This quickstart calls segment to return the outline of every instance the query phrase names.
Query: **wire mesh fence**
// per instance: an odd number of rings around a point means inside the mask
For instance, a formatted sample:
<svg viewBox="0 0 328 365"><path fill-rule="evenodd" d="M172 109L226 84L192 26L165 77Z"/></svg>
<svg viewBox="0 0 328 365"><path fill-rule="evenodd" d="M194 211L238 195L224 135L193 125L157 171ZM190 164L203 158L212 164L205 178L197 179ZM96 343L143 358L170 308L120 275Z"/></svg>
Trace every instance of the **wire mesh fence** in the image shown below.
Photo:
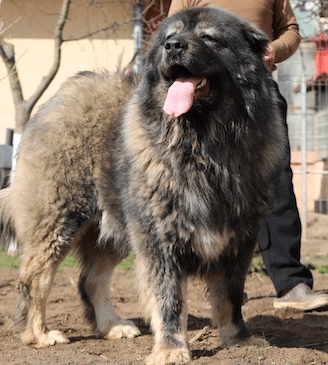
<svg viewBox="0 0 328 365"><path fill-rule="evenodd" d="M305 80L306 84L306 105L305 109L306 127L306 142L307 150L317 152L323 158L328 157L328 80ZM281 91L286 97L288 105L288 123L289 127L291 150L301 149L302 144L301 129L301 122L303 115L303 107L301 89L302 78L292 78L291 80L279 82Z"/></svg>
<svg viewBox="0 0 328 365"><path fill-rule="evenodd" d="M324 214L328 214L328 77L315 78L303 75L296 76L290 76L279 81L280 90L287 100L288 106L288 112L287 121L289 129L289 137L292 154L292 166L294 173L294 187L303 222L303 227L306 227L306 222L307 212L315 212Z"/></svg>

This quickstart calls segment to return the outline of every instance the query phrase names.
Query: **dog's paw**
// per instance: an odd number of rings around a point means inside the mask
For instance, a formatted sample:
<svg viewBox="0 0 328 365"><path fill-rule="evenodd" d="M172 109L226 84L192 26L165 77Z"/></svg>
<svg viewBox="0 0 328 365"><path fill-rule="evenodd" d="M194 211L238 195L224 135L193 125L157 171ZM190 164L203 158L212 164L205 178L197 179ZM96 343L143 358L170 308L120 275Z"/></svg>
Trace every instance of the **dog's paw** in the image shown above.
<svg viewBox="0 0 328 365"><path fill-rule="evenodd" d="M68 343L70 342L68 338L65 336L63 332L56 330L52 330L47 333L47 336L50 341L54 341L54 344L59 343Z"/></svg>
<svg viewBox="0 0 328 365"><path fill-rule="evenodd" d="M131 338L139 336L141 334L137 326L131 321L125 320L112 326L109 332L104 336L102 337L109 339L110 339Z"/></svg>
<svg viewBox="0 0 328 365"><path fill-rule="evenodd" d="M23 342L24 343L28 345L32 345L37 348L42 348L52 346L56 344L57 343L68 343L70 342L68 338L60 331L56 330L55 330L44 333L38 335L38 336L34 335L29 331L25 331L22 335L21 337Z"/></svg>
<svg viewBox="0 0 328 365"><path fill-rule="evenodd" d="M159 349L154 349L147 359L146 365L167 365L171 364L182 365L190 363L191 361L190 350L189 352L188 348L182 347L184 348L169 349L165 349L157 348Z"/></svg>

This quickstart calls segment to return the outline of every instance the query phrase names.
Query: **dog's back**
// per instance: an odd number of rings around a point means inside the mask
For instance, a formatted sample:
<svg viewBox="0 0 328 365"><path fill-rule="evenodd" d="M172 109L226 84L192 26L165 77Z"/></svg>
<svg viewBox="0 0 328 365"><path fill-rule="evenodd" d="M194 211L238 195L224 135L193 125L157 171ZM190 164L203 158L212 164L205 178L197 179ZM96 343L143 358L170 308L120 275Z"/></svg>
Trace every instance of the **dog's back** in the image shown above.
<svg viewBox="0 0 328 365"><path fill-rule="evenodd" d="M57 267L70 249L76 249L82 265L79 287L88 319L95 323L98 315L97 308L108 307L102 301L107 302L109 296L105 289L100 293L101 288L110 286L103 283L111 277L108 271L118 259L118 255L110 244L105 247L99 247L98 240L102 211L97 184L100 177L101 157L107 135L116 136L115 130L119 127L122 106L132 89L132 83L126 78L119 74L83 72L65 82L55 96L42 106L28 124L23 134L19 148L16 169L9 186L0 192L0 227L3 232L3 242L9 242L11 236L23 247L24 258L20 270L18 285L21 294L17 322L27 325L22 337L25 343L36 343L40 346L45 346L60 342L67 342L67 338L57 331L46 334L43 321L39 317L44 318L46 299ZM108 317L118 319L116 314L106 314L107 318L95 328L101 335L108 334L110 330ZM140 332L132 326L128 325L128 329L134 334ZM98 280L97 275L103 274L98 268L103 268L104 280Z"/></svg>
<svg viewBox="0 0 328 365"><path fill-rule="evenodd" d="M48 216L48 220L66 220L55 216L57 212L65 212L69 216L76 212L83 212L85 219L96 214L97 208L95 179L99 171L100 156L106 134L112 124L116 122L119 107L124 101L129 90L127 86L128 82L118 74L83 72L67 80L56 95L40 108L36 115L30 120L24 133L20 144L16 170L8 188L2 190L0 194L0 222L3 234L3 245L8 241L6 237L14 234L20 243L28 241L35 235L36 231L41 230L40 224ZM103 115L99 115L99 110L103 110Z"/></svg>

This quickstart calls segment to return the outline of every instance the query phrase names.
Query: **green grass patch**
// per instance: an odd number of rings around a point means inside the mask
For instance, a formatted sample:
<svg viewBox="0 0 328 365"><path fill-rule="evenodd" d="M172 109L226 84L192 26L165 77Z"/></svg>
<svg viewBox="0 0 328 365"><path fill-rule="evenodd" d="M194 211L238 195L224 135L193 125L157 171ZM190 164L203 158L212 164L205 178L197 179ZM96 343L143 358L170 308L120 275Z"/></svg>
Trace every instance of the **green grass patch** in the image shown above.
<svg viewBox="0 0 328 365"><path fill-rule="evenodd" d="M18 256L13 256L7 255L6 250L5 250L2 248L0 248L0 267L7 268L18 268L20 265L20 260Z"/></svg>
<svg viewBox="0 0 328 365"><path fill-rule="evenodd" d="M73 268L78 266L78 262L73 252L69 252L69 253L60 264L57 270L58 271L62 272L65 267L72 268Z"/></svg>
<svg viewBox="0 0 328 365"><path fill-rule="evenodd" d="M313 264L313 265L318 272L323 275L327 275L328 273L328 265L326 264Z"/></svg>
<svg viewBox="0 0 328 365"><path fill-rule="evenodd" d="M8 255L6 250L0 247L0 267L7 268L19 268L20 264L20 260L19 256L14 256ZM58 268L58 271L62 272L65 267L73 268L78 266L78 261L75 256L73 252L70 252L60 264ZM127 271L132 269L134 265L135 255L133 252L130 252L128 256L120 263L120 267Z"/></svg>
<svg viewBox="0 0 328 365"><path fill-rule="evenodd" d="M262 256L258 255L260 256L255 255L252 260L249 268L249 272L252 273L264 273L265 271L265 266L263 261Z"/></svg>
<svg viewBox="0 0 328 365"><path fill-rule="evenodd" d="M328 256L322 256L324 257L316 258L316 260L313 256L310 261L311 266L321 274L324 275L328 275Z"/></svg>
<svg viewBox="0 0 328 365"><path fill-rule="evenodd" d="M125 270L128 271L132 269L134 267L135 253L131 251L128 256L124 259L122 261L119 266Z"/></svg>
<svg viewBox="0 0 328 365"><path fill-rule="evenodd" d="M7 268L19 268L20 264L20 260L19 256L14 256L8 255L6 251L2 248L0 248L0 267ZM78 263L73 253L69 253L65 258L58 268L58 271L63 271L64 267L75 267L79 264Z"/></svg>
<svg viewBox="0 0 328 365"><path fill-rule="evenodd" d="M58 270L61 271L66 267L71 267L69 268L77 267L78 265L78 261L74 255L74 253L70 252L65 258L64 260L59 266ZM134 265L135 255L132 251L131 251L128 256L124 259L122 261L119 265L122 268L127 271L132 269Z"/></svg>
<svg viewBox="0 0 328 365"><path fill-rule="evenodd" d="M73 268L78 266L78 261L75 256L74 253L70 252L65 258L63 262L60 264L58 270L62 272L64 268L67 267ZM124 259L122 261L119 265L122 268L127 271L132 269L134 265L135 255L132 251L131 251L128 256Z"/></svg>

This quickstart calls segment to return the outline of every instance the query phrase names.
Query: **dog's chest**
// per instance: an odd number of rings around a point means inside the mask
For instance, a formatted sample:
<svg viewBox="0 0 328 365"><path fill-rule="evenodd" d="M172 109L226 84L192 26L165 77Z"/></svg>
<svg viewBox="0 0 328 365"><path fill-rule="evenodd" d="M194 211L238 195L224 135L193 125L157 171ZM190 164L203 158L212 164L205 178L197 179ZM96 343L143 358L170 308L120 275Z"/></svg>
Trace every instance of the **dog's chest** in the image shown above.
<svg viewBox="0 0 328 365"><path fill-rule="evenodd" d="M163 244L189 245L194 252L204 260L209 261L220 254L234 236L233 232L222 226L222 218L218 213L220 209L215 190L205 172L192 166L182 166L173 168L162 161L153 159L139 175L143 183L138 183L139 193L142 197L143 203L142 214L147 216L147 221L152 223L156 235Z"/></svg>
<svg viewBox="0 0 328 365"><path fill-rule="evenodd" d="M209 259L220 254L225 246L230 242L233 234L225 225L225 215L227 207L221 204L222 200L218 191L218 183L215 170L210 163L210 159L199 142L196 134L185 126L174 124L168 126L155 137L150 130L146 129L142 119L135 118L140 112L133 103L130 109L130 113L135 111L134 118L129 119L126 128L125 143L129 163L128 184L128 196L131 198L127 208L127 215L136 214L135 219L141 223L147 225L146 230L151 230L153 235L163 244L176 245L188 245L199 256Z"/></svg>

